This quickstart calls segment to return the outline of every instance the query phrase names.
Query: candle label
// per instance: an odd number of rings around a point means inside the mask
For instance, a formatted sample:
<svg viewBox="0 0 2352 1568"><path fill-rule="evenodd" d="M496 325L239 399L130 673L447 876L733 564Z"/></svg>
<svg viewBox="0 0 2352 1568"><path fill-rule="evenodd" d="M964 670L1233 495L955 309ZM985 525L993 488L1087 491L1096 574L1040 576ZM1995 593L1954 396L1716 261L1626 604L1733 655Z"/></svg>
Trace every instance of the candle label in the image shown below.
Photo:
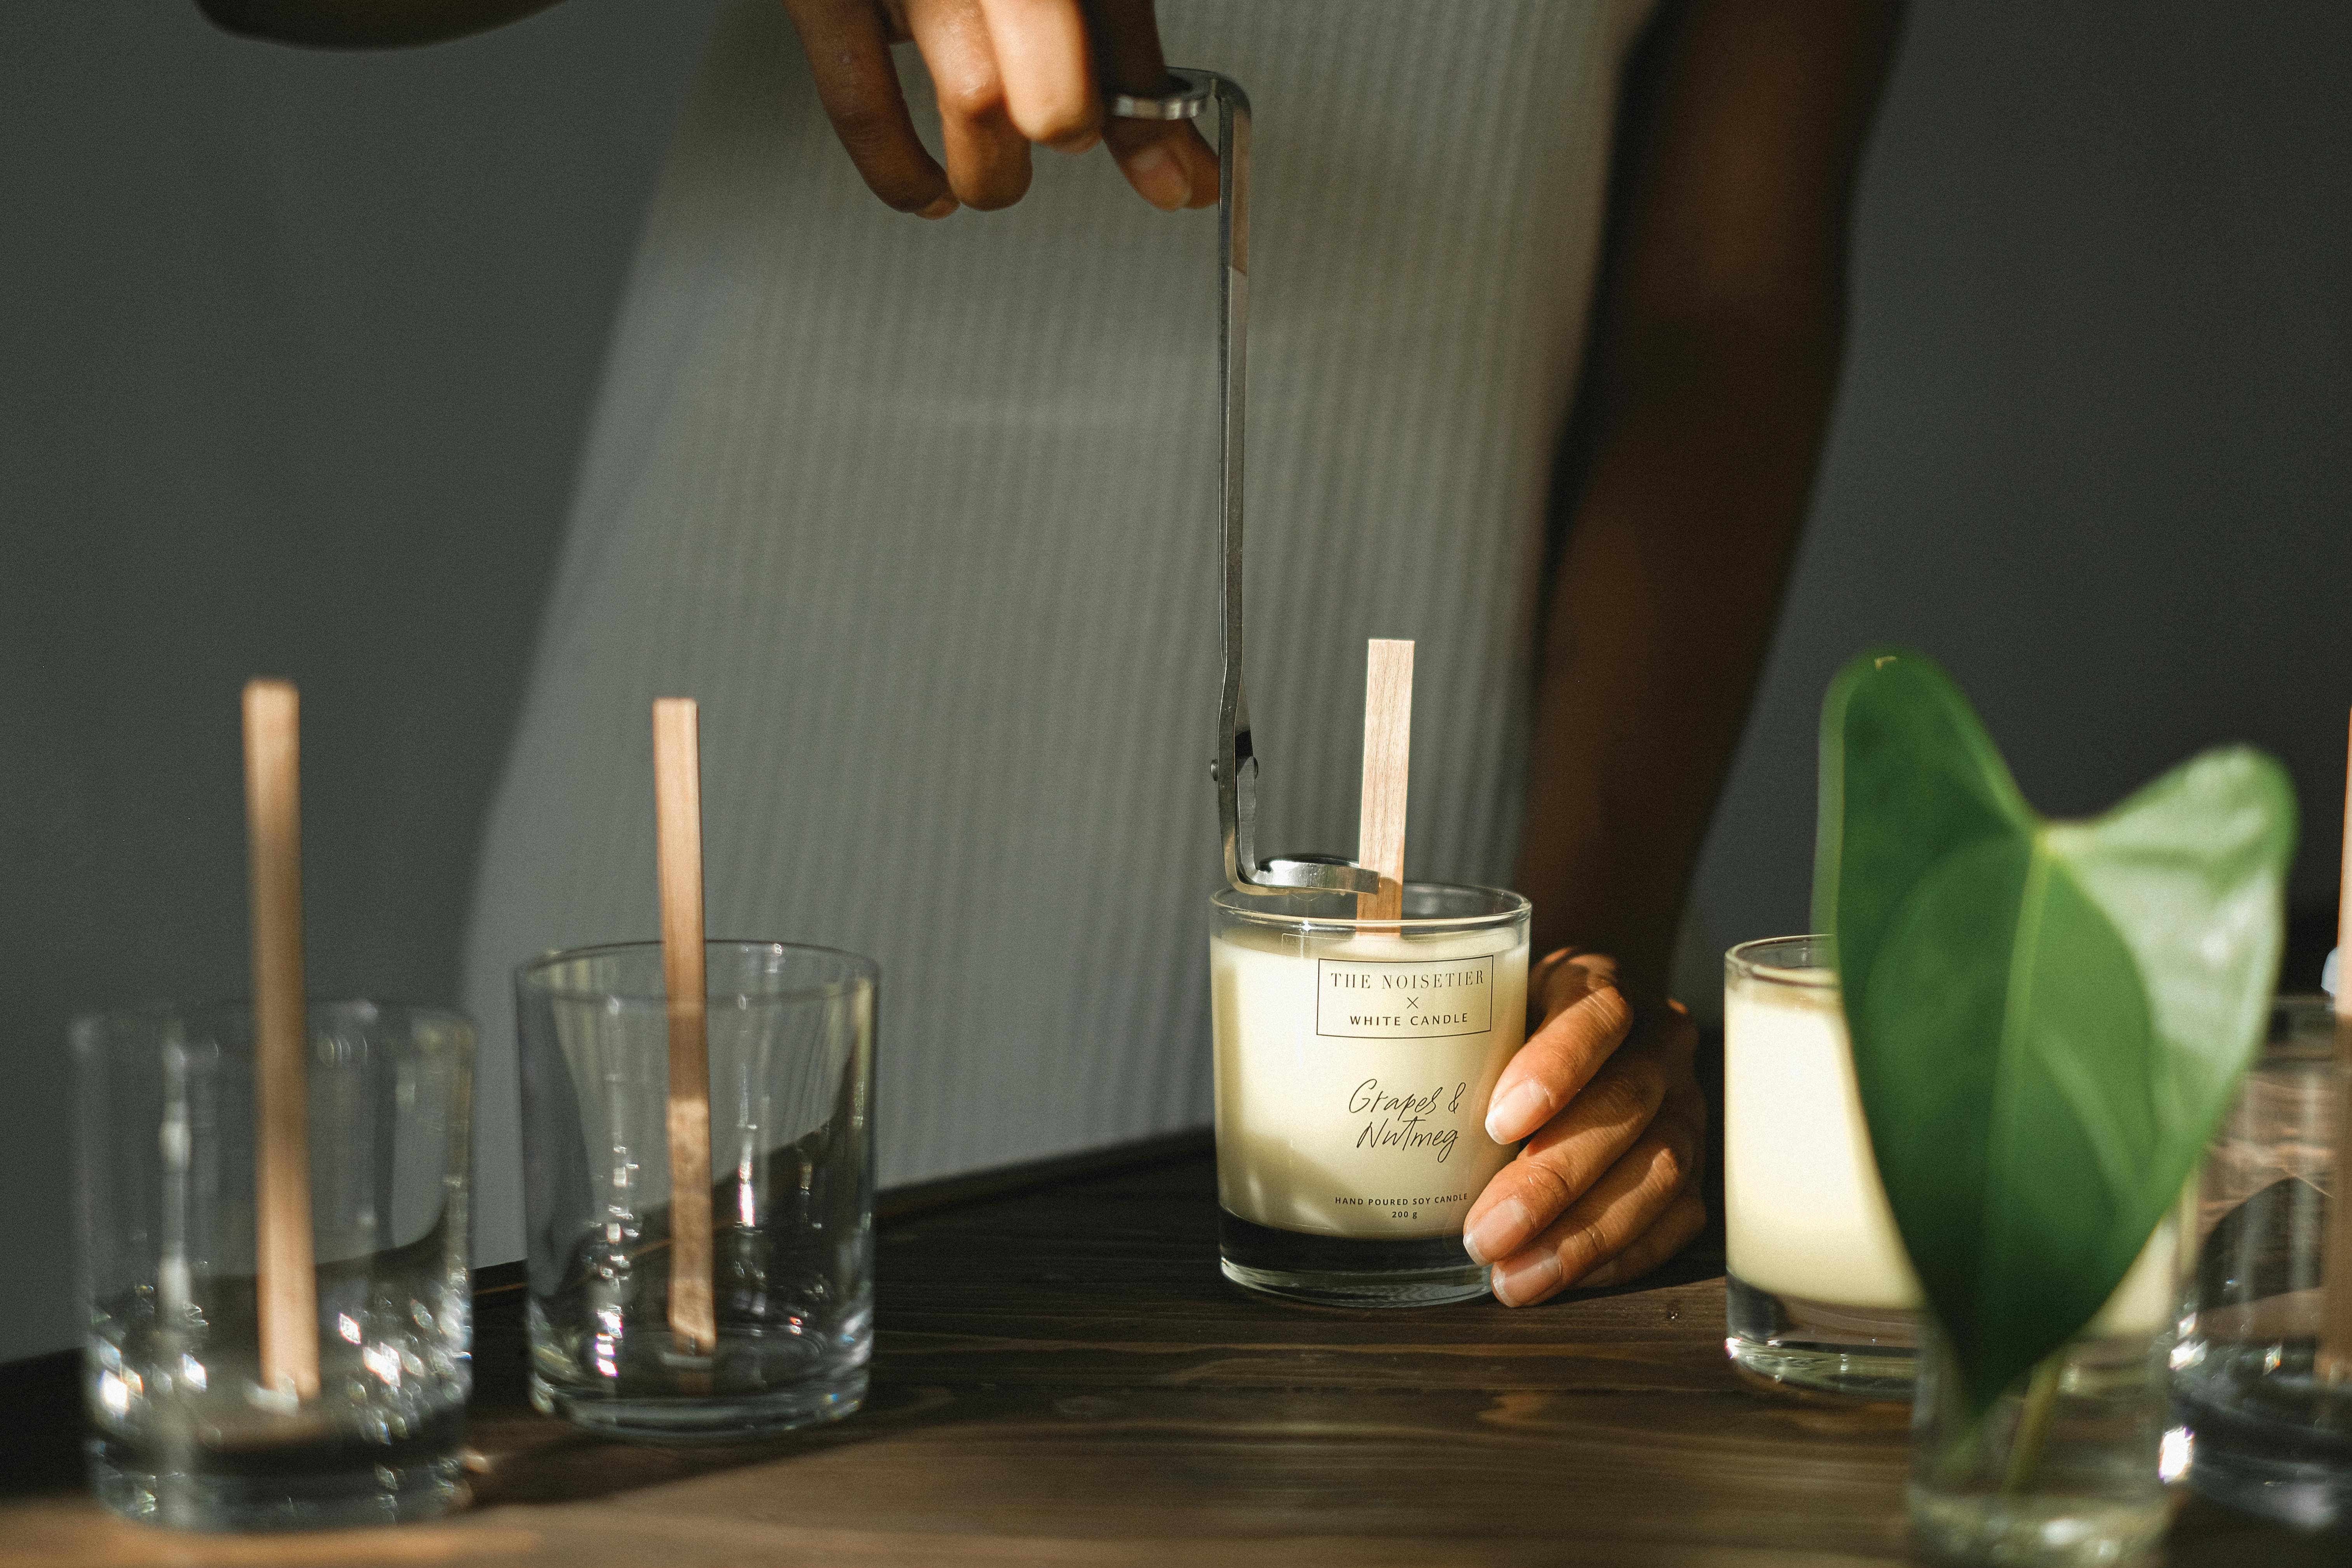
<svg viewBox="0 0 2352 1568"><path fill-rule="evenodd" d="M1321 1037L1360 1039L1427 1039L1486 1034L1491 1029L1496 959L1491 955L1432 963L1317 960L1317 1034Z"/></svg>
<svg viewBox="0 0 2352 1568"><path fill-rule="evenodd" d="M1323 1236L1391 1239L1458 1236L1465 1210L1513 1152L1486 1138L1483 1120L1496 1079L1522 1040L1528 948L1514 931L1480 931L1424 939L1375 932L1298 951L1286 934L1221 933L1211 944L1220 1202L1228 1213L1262 1226Z"/></svg>

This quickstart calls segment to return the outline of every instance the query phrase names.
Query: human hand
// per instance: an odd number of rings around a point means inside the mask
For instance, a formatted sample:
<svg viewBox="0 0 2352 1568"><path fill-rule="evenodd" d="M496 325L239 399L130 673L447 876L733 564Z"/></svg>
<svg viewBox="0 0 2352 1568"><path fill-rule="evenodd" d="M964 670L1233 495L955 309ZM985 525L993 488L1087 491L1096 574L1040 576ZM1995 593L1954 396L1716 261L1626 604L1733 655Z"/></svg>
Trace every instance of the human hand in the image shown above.
<svg viewBox="0 0 2352 1568"><path fill-rule="evenodd" d="M1217 157L1190 122L1106 119L1103 86L1140 96L1161 93L1168 79L1151 0L782 0L806 50L824 107L849 156L875 194L894 209L940 218L964 205L986 211L1012 205L1029 188L1032 142L1076 154L1104 141L1134 190L1164 211L1214 203L1219 184ZM898 82L889 45L914 41L936 86L947 164L944 172L919 140Z"/></svg>
<svg viewBox="0 0 2352 1568"><path fill-rule="evenodd" d="M1615 961L1601 954L1578 954L1539 967L1543 1023L1507 1065L1491 1099L1486 1132L1498 1142L1528 1140L1520 1153L1491 1180L1466 1215L1465 1245L1474 1261L1492 1265L1494 1294L1508 1307L1534 1304L1570 1286L1618 1284L1641 1276L1674 1256L1703 1229L1706 1210L1696 1186L1708 1111L1694 1068L1696 1031L1680 1005L1668 1002L1662 1016L1638 1022L1617 987Z"/></svg>

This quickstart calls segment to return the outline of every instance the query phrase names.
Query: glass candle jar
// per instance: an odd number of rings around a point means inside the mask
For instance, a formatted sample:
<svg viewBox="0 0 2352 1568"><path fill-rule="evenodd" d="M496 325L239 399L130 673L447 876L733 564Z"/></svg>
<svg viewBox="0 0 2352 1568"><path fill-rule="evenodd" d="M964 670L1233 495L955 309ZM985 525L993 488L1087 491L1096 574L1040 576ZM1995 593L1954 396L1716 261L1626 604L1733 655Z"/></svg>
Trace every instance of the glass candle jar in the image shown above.
<svg viewBox="0 0 2352 1568"><path fill-rule="evenodd" d="M1726 1087L1727 1350L1738 1372L1753 1384L1866 1401L1906 1402L1911 1397L1921 1294L1880 1181L1864 1116L1828 938L1811 934L1749 942L1729 950L1725 971Z"/></svg>
<svg viewBox="0 0 2352 1568"><path fill-rule="evenodd" d="M1487 1291L1488 1271L1470 1259L1462 1244L1464 1215L1513 1152L1484 1131L1491 1089L1525 1036L1529 901L1515 892L1468 886L1407 882L1401 921L1359 920L1354 895L1303 890L1255 896L1224 889L1213 897L1211 955L1222 1271L1249 1289L1328 1305L1409 1306L1472 1299Z"/></svg>
<svg viewBox="0 0 2352 1568"><path fill-rule="evenodd" d="M2199 1248L2189 1302L2193 1312L2175 1363L2175 1411L2193 1436L2189 1481L2200 1493L2227 1506L2300 1529L2352 1529L2352 1380L2330 1380L2321 1369L2331 1219L2346 1191L2336 1160L2338 1121L2352 1095L2352 1067L2339 1054L2337 1022L2328 997L2281 996L2273 1005L2266 1046L2210 1148L2200 1186Z"/></svg>
<svg viewBox="0 0 2352 1568"><path fill-rule="evenodd" d="M1912 1400L1925 1302L1880 1179L1854 1075L1838 983L1826 935L1800 935L1745 942L1727 953L1725 1139L1727 1352L1744 1381L1766 1388L1874 1402L1902 1403ZM2160 1226L2100 1321L2116 1333L2151 1333L2172 1319L2175 1232Z"/></svg>

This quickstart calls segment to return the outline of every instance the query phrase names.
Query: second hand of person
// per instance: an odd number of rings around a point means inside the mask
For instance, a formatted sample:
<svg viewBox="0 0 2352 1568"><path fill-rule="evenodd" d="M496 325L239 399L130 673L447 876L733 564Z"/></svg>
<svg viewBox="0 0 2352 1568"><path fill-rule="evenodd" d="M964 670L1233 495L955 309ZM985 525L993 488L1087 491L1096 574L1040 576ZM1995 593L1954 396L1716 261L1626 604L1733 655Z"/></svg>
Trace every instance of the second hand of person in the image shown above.
<svg viewBox="0 0 2352 1568"><path fill-rule="evenodd" d="M1138 195L1165 211L1212 205L1219 194L1217 156L1190 123L1105 120L1104 88L1143 95L1160 92L1168 77L1151 0L782 0L806 49L823 106L854 165L877 197L896 209L936 220L965 205L987 211L1011 205L1029 189L1033 143L1077 154L1103 142ZM890 46L912 41L932 79L940 110L944 169L919 140L898 82Z"/></svg>

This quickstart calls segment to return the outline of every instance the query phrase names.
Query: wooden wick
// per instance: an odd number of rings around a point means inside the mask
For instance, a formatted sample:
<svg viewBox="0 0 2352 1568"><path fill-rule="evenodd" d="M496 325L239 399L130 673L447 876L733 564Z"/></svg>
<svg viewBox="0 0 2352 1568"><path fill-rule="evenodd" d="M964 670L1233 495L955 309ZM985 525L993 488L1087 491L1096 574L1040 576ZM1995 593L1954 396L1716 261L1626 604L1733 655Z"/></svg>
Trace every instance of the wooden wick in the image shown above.
<svg viewBox="0 0 2352 1568"><path fill-rule="evenodd" d="M2334 1005L2337 1049L2335 1121L2332 1155L2332 1196L2324 1264L2321 1331L2315 1369L2323 1382L2352 1384L2352 732L2348 732L2345 837L2339 900L2337 980Z"/></svg>
<svg viewBox="0 0 2352 1568"><path fill-rule="evenodd" d="M319 1393L319 1351L310 1166L308 1046L300 882L299 694L289 681L256 679L243 689L243 715L248 839L255 1062L257 1272L260 1381L267 1389L307 1400Z"/></svg>
<svg viewBox="0 0 2352 1568"><path fill-rule="evenodd" d="M667 1131L671 1181L669 1324L677 1338L696 1353L710 1353L717 1346L713 1289L709 1108L698 704L690 698L656 699L653 706L659 881L668 1034Z"/></svg>
<svg viewBox="0 0 2352 1568"><path fill-rule="evenodd" d="M1358 894L1358 919L1367 921L1396 921L1402 918L1402 888L1407 809L1414 643L1411 640L1370 639L1369 643L1358 863L1380 875L1379 891Z"/></svg>

